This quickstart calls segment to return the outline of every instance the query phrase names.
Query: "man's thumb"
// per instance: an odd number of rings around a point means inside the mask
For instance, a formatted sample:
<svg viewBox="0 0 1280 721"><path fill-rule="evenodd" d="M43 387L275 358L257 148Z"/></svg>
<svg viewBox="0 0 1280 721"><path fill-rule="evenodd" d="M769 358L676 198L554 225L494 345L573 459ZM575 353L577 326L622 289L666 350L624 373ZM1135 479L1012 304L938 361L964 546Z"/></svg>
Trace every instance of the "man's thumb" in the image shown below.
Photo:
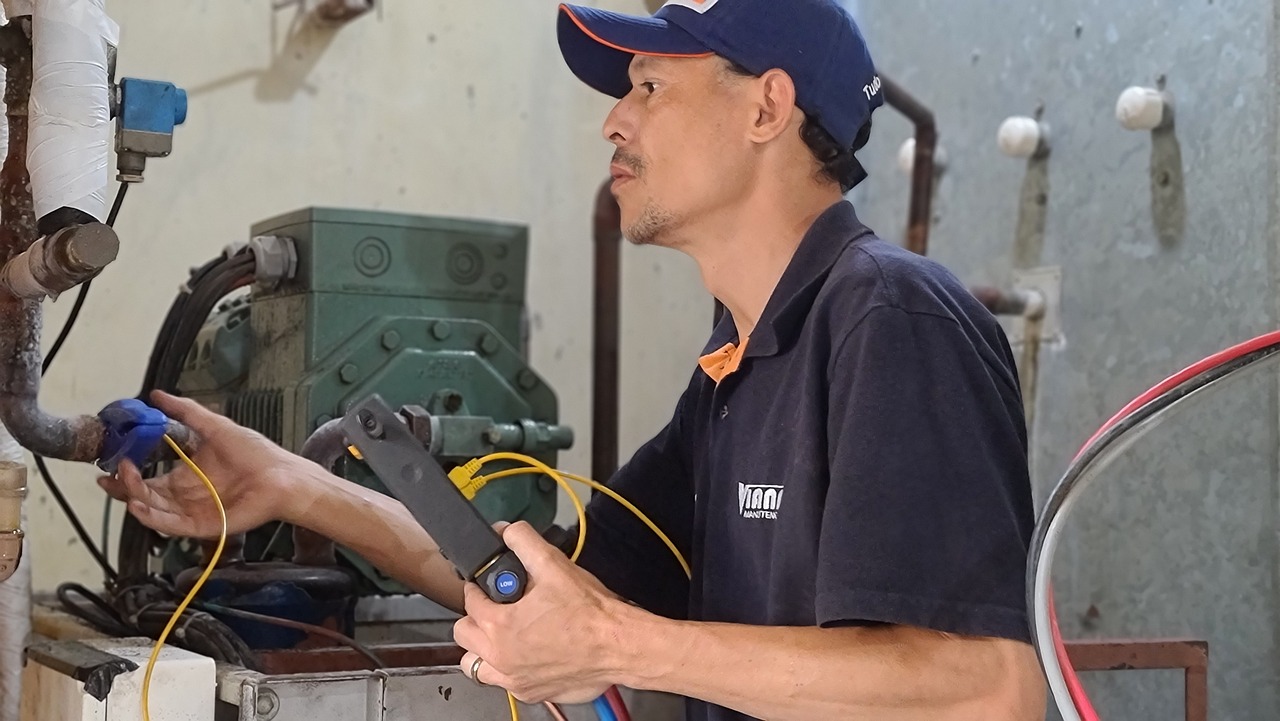
<svg viewBox="0 0 1280 721"><path fill-rule="evenodd" d="M527 522L522 521L506 526L502 533L503 542L520 560L528 571L532 574L539 568L547 568L554 564L565 562L565 557L561 552L548 542Z"/></svg>

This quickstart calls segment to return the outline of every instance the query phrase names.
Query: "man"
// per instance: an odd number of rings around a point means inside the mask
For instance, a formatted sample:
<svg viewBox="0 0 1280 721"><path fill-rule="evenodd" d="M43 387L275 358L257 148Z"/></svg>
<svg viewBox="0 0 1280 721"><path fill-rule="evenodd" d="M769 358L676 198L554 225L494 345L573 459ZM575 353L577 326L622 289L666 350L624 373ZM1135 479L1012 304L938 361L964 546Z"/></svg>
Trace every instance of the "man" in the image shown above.
<svg viewBox="0 0 1280 721"><path fill-rule="evenodd" d="M727 308L669 423L610 482L652 517L692 559L692 581L644 526L607 498L590 504L588 543L577 567L524 523L504 528L504 540L530 571L531 589L519 603L499 607L472 584L464 586L399 503L343 481L188 401L161 396L156 403L205 438L197 460L220 486L233 533L278 518L328 535L428 596L467 613L454 628L466 673L528 701L586 702L614 684L688 696L690 720L768 719L1025 720L1044 717L1044 690L1028 637L1023 575L1032 516L1021 400L1010 349L995 320L940 266L875 238L841 196L865 176L852 153L867 141L872 111L882 103L879 80L857 26L832 0L672 0L652 18L629 18L589 8L562 6L558 34L567 64L588 85L619 98L603 129L616 150L611 172L627 238L678 249L697 260L707 287ZM128 466L103 485L143 522L166 533L205 537L216 532L216 517L199 482L183 469L147 482Z"/></svg>

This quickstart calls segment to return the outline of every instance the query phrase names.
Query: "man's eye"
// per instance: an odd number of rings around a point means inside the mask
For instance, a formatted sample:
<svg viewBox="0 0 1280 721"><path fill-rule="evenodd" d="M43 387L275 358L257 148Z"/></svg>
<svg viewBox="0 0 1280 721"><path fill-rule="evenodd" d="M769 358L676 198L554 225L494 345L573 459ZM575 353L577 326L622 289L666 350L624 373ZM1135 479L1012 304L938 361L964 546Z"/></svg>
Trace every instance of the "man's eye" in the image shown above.
<svg viewBox="0 0 1280 721"><path fill-rule="evenodd" d="M656 89L656 84L650 81L645 81L640 83L640 87L648 94L652 94Z"/></svg>

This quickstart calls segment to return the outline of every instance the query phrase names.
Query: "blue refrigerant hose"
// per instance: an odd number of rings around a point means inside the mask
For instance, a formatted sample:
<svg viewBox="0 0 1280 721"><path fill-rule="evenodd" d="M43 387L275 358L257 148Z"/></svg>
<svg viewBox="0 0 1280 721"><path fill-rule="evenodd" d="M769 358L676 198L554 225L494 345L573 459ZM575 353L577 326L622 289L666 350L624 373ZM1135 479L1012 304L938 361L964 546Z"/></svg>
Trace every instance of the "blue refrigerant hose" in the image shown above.
<svg viewBox="0 0 1280 721"><path fill-rule="evenodd" d="M597 716L600 721L618 721L617 717L605 696L597 697L592 703L593 707Z"/></svg>

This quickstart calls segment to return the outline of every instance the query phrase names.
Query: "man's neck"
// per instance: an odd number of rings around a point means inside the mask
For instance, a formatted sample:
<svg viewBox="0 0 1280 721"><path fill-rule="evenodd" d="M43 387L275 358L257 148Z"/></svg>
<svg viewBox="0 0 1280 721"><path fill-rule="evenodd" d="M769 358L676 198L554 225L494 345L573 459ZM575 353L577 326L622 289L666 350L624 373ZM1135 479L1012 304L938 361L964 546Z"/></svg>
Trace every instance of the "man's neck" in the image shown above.
<svg viewBox="0 0 1280 721"><path fill-rule="evenodd" d="M734 207L725 209L693 230L696 235L684 249L699 265L705 286L731 313L737 327L739 340L745 340L755 328L769 300L801 241L818 216L842 198L837 190L829 193L779 194L762 194Z"/></svg>

